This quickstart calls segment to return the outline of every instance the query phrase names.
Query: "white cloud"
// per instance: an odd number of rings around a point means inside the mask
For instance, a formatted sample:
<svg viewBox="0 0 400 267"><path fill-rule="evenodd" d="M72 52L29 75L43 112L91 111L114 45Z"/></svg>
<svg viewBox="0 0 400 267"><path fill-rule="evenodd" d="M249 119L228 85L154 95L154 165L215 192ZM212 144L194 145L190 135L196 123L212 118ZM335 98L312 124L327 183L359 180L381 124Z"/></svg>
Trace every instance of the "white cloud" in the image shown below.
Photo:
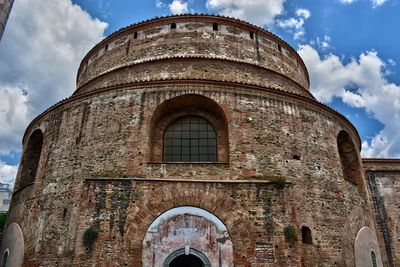
<svg viewBox="0 0 400 267"><path fill-rule="evenodd" d="M0 89L0 154L6 154L13 150L16 148L21 146L21 139L23 132L23 128L27 125L28 121L28 116L27 97L22 89L17 87L2 85Z"/></svg>
<svg viewBox="0 0 400 267"><path fill-rule="evenodd" d="M386 2L388 1L386 0L371 0L372 6L374 8L382 5ZM351 4L357 1L355 0L340 0L338 1L344 4Z"/></svg>
<svg viewBox="0 0 400 267"><path fill-rule="evenodd" d="M174 14L181 14L188 13L188 2L184 2L180 0L173 0L173 1L169 6L170 12Z"/></svg>
<svg viewBox="0 0 400 267"><path fill-rule="evenodd" d="M159 8L164 8L165 6L165 5L161 0L157 0L155 1L156 3L156 7Z"/></svg>
<svg viewBox="0 0 400 267"><path fill-rule="evenodd" d="M307 19L311 16L311 12L307 9L304 9L300 8L301 9L297 9L296 12L295 12L298 17L304 17L302 18Z"/></svg>
<svg viewBox="0 0 400 267"><path fill-rule="evenodd" d="M277 20L276 24L277 26L290 31L294 33L294 39L297 40L301 38L305 35L304 24L306 19L307 19L311 16L311 12L309 10L305 9L297 9L295 13L296 13L297 18L291 18L284 20Z"/></svg>
<svg viewBox="0 0 400 267"><path fill-rule="evenodd" d="M285 0L234 0L236 1L228 0L207 0L207 5L208 9L217 11L224 15L232 17L241 19L259 25L273 24L275 16L280 15L284 10L283 3L284 5Z"/></svg>
<svg viewBox="0 0 400 267"><path fill-rule="evenodd" d="M373 5L373 7L377 7L382 5L388 0L371 0L371 1Z"/></svg>
<svg viewBox="0 0 400 267"><path fill-rule="evenodd" d="M325 35L323 35L325 36L321 39L317 37L317 42L318 46L322 48L322 49L326 49L330 47L330 42L331 40L329 36Z"/></svg>
<svg viewBox="0 0 400 267"><path fill-rule="evenodd" d="M353 107L363 108L369 114L384 125L383 129L369 141L364 141L362 152L363 156L386 157L400 157L400 135L397 133L400 128L400 86L387 81L385 74L386 63L380 59L375 51L369 51L361 54L358 59L352 59L348 64L344 64L340 58L331 54L323 58L321 58L317 51L309 45L305 45L300 47L299 53L305 62L310 74L312 92L317 99L324 102L329 102L335 97L341 98L343 102Z"/></svg>
<svg viewBox="0 0 400 267"><path fill-rule="evenodd" d="M316 46L320 49L322 50L326 50L331 47L330 45L331 39L328 35L324 35L322 38L318 37L314 40L310 41L310 43L312 46Z"/></svg>
<svg viewBox="0 0 400 267"><path fill-rule="evenodd" d="M21 148L21 139L27 123L46 108L63 98L68 97L75 89L75 77L79 63L92 46L103 38L103 33L107 24L91 17L78 6L73 4L70 0L17 0L14 4L0 47L0 125L0 154L4 154Z"/></svg>
<svg viewBox="0 0 400 267"><path fill-rule="evenodd" d="M0 182L9 184L13 184L17 173L18 167L17 165L9 165L1 161L0 162Z"/></svg>
<svg viewBox="0 0 400 267"><path fill-rule="evenodd" d="M339 0L340 2L346 4L350 4L356 1L357 0Z"/></svg>

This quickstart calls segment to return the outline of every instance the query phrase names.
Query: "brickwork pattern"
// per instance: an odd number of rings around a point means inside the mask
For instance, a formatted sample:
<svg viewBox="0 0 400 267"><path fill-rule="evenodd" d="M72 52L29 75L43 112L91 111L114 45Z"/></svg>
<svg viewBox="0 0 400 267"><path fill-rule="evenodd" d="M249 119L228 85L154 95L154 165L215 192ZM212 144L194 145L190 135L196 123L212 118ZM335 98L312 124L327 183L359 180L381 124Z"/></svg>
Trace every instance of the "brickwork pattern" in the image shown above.
<svg viewBox="0 0 400 267"><path fill-rule="evenodd" d="M365 200L360 196L357 186L343 179L336 143L337 133L347 126L328 114L311 109L306 105L280 97L241 92L239 98L236 91L220 88L216 90L182 89L165 87L151 90L123 90L105 94L58 109L36 123L46 126L41 160L35 184L16 193L13 200L11 217L27 232L27 258L37 265L48 265L49 255L53 255L55 261L78 266L88 266L95 262L106 267L121 256L121 250L126 252L124 260L130 264L141 257L141 236L157 214L173 206L186 205L196 205L218 215L231 231L237 231L238 225L243 225L244 233L233 234L236 266L249 266L255 264L254 251L257 242L269 241L274 244L277 266L295 265L302 261L312 263L315 256L327 266L341 266L345 261L351 267L354 238L361 225L373 226ZM151 117L158 103L176 96L195 93L208 97L221 105L228 116L229 126L230 154L229 164L177 164L149 163L149 128ZM309 226L313 232L315 246L297 244L291 247L283 241L283 228L291 223L299 230L303 224ZM102 230L100 237L107 245L96 247L92 254L87 254L82 246L82 232L96 222ZM279 176L285 178L288 186L281 191L274 189L274 185L263 184ZM241 208L233 208L243 215L230 218L232 204L222 204L225 200L224 194L230 196ZM213 189L218 199L206 201L209 188ZM185 184L180 181L186 179L198 181L210 180L206 183ZM196 194L195 199L184 200L181 194ZM115 212L115 223L110 226L110 213ZM143 182L132 182L129 177L142 178ZM76 255L72 263L66 259L71 253ZM153 208L151 203L159 201L161 206ZM178 179L170 184L162 179ZM300 160L292 159L294 154L302 156ZM166 201L162 194L167 194L170 200ZM144 220L144 225L133 226ZM243 184L229 182L249 181ZM27 210L29 216L21 216ZM343 235L343 225L347 230ZM65 259L54 255L64 255ZM240 216L251 217L245 220Z"/></svg>
<svg viewBox="0 0 400 267"><path fill-rule="evenodd" d="M14 0L0 0L0 41L4 32L9 15L11 11Z"/></svg>
<svg viewBox="0 0 400 267"><path fill-rule="evenodd" d="M307 91L309 86L308 75L303 62L294 50L282 41L268 32L250 28L245 24L235 21L233 25L227 21L222 21L218 27L218 31L213 30L213 22L206 22L209 16L191 17L190 22L183 16L169 19L159 20L152 23L129 27L118 34L112 35L97 46L88 54L82 62L78 74L77 85L78 89L85 84L100 76L115 70L132 66L141 72L133 78L121 74L118 79L137 79L174 78L172 77L187 78L227 79L253 83L252 79L256 78L255 84L260 83L276 84L280 74L293 80L292 85L287 88L300 87ZM194 58L199 58L219 60L212 65L198 66L186 62L181 68L176 68L171 64L161 66L160 71L141 70L143 63L172 58ZM259 75L250 74L251 67L239 67L236 71L232 68L226 67L226 63L220 63L220 60L242 62L259 68ZM269 81L269 76L263 77L265 73L271 73L275 80ZM177 29L171 29L171 23L176 23ZM227 73L223 76L224 71L229 70L231 76ZM108 84L117 82L108 79ZM249 37L251 31L254 38ZM173 69L181 71L176 73ZM217 22L217 17L212 19ZM97 88L91 86L92 90ZM257 34L252 32L257 30Z"/></svg>
<svg viewBox="0 0 400 267"><path fill-rule="evenodd" d="M215 215L227 226L233 245L233 262L236 267L266 266L354 266L354 240L359 230L365 226L375 229L373 213L362 186L345 179L338 149L338 133L344 130L356 147L360 148L360 139L354 127L341 115L318 103L308 93L308 78L294 50L276 37L247 24L217 17L203 17L204 23L197 17L178 16L170 19L178 24L173 35L165 20L155 21L156 27L146 24L135 26L111 36L93 49L84 59L78 74L78 89L71 98L53 107L34 120L27 128L23 142L26 149L31 133L40 128L43 133L43 144L35 182L24 187L18 187L24 178L19 168L8 221L18 223L24 232L25 266L141 266L143 239L149 226L158 215L172 208L182 206L197 206ZM166 163L159 157L162 132L163 119L173 115L180 106L180 115L192 115L202 109L207 111L220 139L226 138L226 144L219 144L219 163ZM297 62L266 65L274 57L265 56L268 60L253 64L231 61L240 56L249 61L258 61L254 41L249 35L249 31L275 41L277 52L288 53ZM135 65L120 69L116 64L125 64L115 51L117 41L129 46L128 55L133 47L125 37L128 32L134 39L136 28L140 42L135 49L140 52L135 57L154 57L151 62L141 63L141 70ZM227 60L193 59L155 59L161 51L172 54L192 49L199 49L198 43L206 43L202 35L212 37L213 46L204 45L206 50L200 53L223 55ZM101 229L92 247L84 246L83 235L88 228ZM300 230L303 225L311 228L313 244L302 244ZM284 229L289 225L294 227L298 240L291 243L284 237ZM185 103L191 103L194 95L199 99L209 99L191 109ZM109 55L115 56L115 60L98 55L107 43ZM219 33L213 32L211 19L218 21ZM359 152L357 148L353 159L361 165ZM199 42L189 42L191 34L198 36ZM235 42L244 48L233 54ZM164 71L174 79L161 80ZM187 79L177 70L183 66L183 74L197 79ZM222 51L231 51L228 58Z"/></svg>
<svg viewBox="0 0 400 267"><path fill-rule="evenodd" d="M387 253L384 264L387 266L400 266L400 230L399 226L400 218L400 208L398 200L400 196L400 160L392 159L364 159L363 164L368 181L370 193L374 204L377 227L379 232L378 239L382 248L384 248Z"/></svg>

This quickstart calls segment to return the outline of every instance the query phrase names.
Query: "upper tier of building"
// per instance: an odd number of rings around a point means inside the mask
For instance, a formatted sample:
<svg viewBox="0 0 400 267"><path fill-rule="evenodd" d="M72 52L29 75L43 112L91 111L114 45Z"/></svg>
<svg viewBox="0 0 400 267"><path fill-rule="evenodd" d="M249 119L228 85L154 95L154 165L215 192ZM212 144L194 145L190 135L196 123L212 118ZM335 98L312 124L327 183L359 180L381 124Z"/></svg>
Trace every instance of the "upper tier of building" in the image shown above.
<svg viewBox="0 0 400 267"><path fill-rule="evenodd" d="M217 16L205 15L182 15L154 19L135 24L122 29L112 34L95 46L85 57L82 61L77 74L77 89L75 94L81 94L101 88L124 84L146 81L187 79L225 81L249 84L283 90L312 98L309 89L309 76L304 63L296 51L285 42L270 32L245 22L235 19Z"/></svg>

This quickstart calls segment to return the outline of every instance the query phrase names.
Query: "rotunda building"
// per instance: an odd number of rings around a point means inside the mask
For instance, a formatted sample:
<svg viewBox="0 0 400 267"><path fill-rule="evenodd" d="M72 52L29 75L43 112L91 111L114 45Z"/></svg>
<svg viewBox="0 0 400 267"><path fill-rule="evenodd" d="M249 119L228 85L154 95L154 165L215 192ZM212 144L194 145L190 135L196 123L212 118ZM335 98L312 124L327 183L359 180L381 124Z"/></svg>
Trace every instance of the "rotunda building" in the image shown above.
<svg viewBox="0 0 400 267"><path fill-rule="evenodd" d="M272 33L243 21L224 17L204 15L183 15L158 18L131 25L112 34L92 49L82 61L77 74L77 87L72 96L54 105L33 120L26 130L23 140L23 151L1 249L3 263L27 266L120 266L149 267L210 266L215 267L282 266L383 266L360 156L360 138L355 128L345 117L315 100L309 89L309 78L305 64L293 48Z"/></svg>

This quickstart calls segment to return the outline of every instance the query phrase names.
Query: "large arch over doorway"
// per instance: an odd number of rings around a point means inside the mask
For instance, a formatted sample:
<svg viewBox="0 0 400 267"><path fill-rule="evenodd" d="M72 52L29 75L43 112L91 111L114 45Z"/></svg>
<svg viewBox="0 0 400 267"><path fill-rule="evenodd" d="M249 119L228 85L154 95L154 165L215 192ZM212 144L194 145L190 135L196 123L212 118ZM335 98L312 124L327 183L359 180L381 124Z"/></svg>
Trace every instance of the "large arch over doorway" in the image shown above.
<svg viewBox="0 0 400 267"><path fill-rule="evenodd" d="M192 259L200 259L204 267L215 266L233 267L233 245L228 230L223 222L213 214L201 208L190 206L182 206L165 211L154 220L149 227L143 241L142 265L151 267L162 266L166 266L171 267L171 263L178 257L182 255L192 255Z"/></svg>

